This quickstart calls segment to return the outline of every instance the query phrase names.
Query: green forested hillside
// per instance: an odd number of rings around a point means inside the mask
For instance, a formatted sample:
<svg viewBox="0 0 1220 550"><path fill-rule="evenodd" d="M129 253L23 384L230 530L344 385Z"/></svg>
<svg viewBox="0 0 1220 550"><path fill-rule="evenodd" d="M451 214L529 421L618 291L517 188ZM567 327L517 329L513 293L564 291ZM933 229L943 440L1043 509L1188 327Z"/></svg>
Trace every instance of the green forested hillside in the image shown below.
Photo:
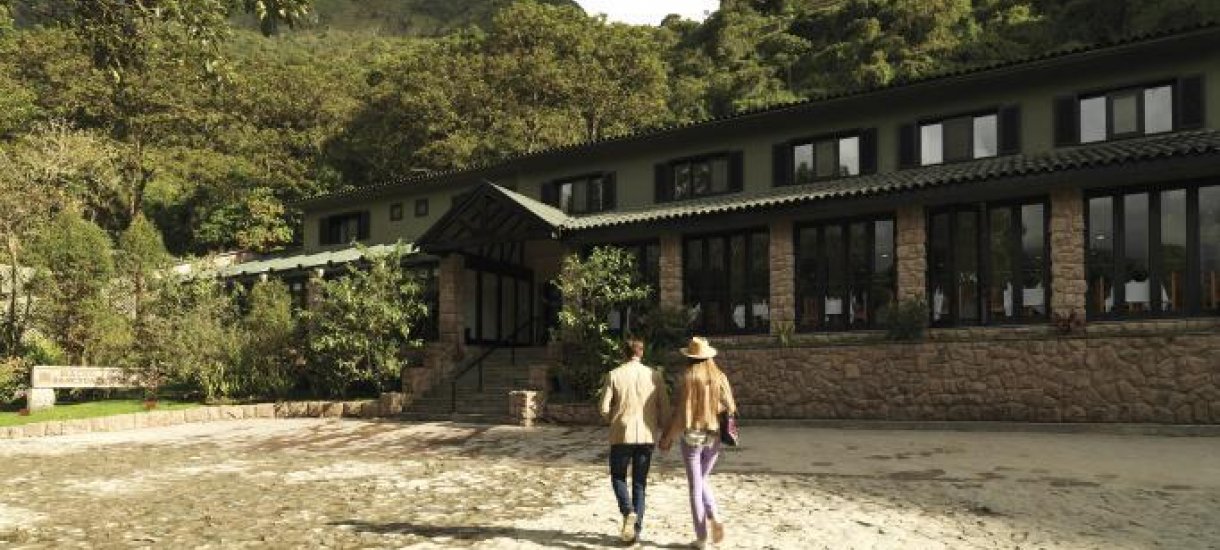
<svg viewBox="0 0 1220 550"><path fill-rule="evenodd" d="M420 36L435 37L473 25L485 27L489 24L494 14L517 0L476 0L472 1L448 0L313 0L313 15L304 32L316 32L339 31L387 36ZM236 25L247 30L255 30L259 27L254 15L244 14L235 18ZM574 0L541 0L543 4L579 7Z"/></svg>
<svg viewBox="0 0 1220 550"><path fill-rule="evenodd" d="M493 161L510 155L658 126L698 120L856 87L865 87L1220 17L1220 2L1213 0L730 0L702 24L672 17L656 28L609 24L585 14L572 1L495 0L151 0L138 5L160 8L143 11L123 0L0 0L0 190L18 197L0 204L0 237L21 240L38 231L39 212L73 211L115 236L142 213L156 223L172 253L189 254L240 248L264 251L289 246L299 239L290 202L316 193L395 178L416 170L439 170ZM19 206L45 205L31 214ZM21 260L16 245L9 259Z"/></svg>

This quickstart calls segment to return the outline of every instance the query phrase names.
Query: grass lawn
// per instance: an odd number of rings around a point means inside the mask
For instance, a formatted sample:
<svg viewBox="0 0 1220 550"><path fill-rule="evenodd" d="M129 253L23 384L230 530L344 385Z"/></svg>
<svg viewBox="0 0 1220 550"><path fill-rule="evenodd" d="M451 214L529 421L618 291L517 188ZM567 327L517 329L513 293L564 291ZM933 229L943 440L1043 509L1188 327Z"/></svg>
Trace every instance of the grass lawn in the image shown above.
<svg viewBox="0 0 1220 550"><path fill-rule="evenodd" d="M0 427L13 426L45 421L66 420L107 416L145 411L142 400L136 399L110 400L81 403L57 404L55 407L34 412L27 416L20 416L15 412L0 412ZM162 399L158 401L157 410L172 410L193 408L201 405L196 402L187 402Z"/></svg>

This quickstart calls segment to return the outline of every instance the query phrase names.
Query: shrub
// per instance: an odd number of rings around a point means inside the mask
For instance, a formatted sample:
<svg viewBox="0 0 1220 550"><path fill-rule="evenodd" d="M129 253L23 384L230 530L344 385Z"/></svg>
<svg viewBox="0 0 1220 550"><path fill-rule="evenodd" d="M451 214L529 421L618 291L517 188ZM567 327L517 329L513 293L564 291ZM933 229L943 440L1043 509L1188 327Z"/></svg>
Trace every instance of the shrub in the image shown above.
<svg viewBox="0 0 1220 550"><path fill-rule="evenodd" d="M309 334L310 369L308 376L315 393L344 395L356 384L370 384L380 388L390 381L400 378L404 355L409 349L420 346L421 342L411 336L414 327L427 316L427 307L422 298L423 288L416 275L403 266L404 248L399 246L390 253L371 257L366 256L365 268L350 266L346 276L321 283L321 300L314 309L305 312L304 317Z"/></svg>
<svg viewBox="0 0 1220 550"><path fill-rule="evenodd" d="M652 292L648 285L639 280L635 257L625 250L615 247L595 247L586 259L573 255L565 259L559 276L552 282L563 297L563 306L559 314L559 338L563 345L564 359L559 374L578 396L592 396L600 386L602 378L608 370L622 361L622 341L610 332L607 319L611 311L645 300Z"/></svg>
<svg viewBox="0 0 1220 550"><path fill-rule="evenodd" d="M922 339L928 324L928 303L922 298L903 300L890 304L882 314L882 322L887 330L887 337L893 340L917 340Z"/></svg>
<svg viewBox="0 0 1220 550"><path fill-rule="evenodd" d="M0 358L0 404L5 404L20 398L29 387L30 369L33 363L27 359L19 357Z"/></svg>
<svg viewBox="0 0 1220 550"><path fill-rule="evenodd" d="M692 335L691 328L692 317L690 309L680 306L662 306L658 304L643 313L635 335L643 339L646 345L645 361L652 365L667 365L677 358L676 351L687 343Z"/></svg>
<svg viewBox="0 0 1220 550"><path fill-rule="evenodd" d="M249 394L271 397L281 397L287 394L297 382L296 362L300 352L300 341L297 321L292 308L292 297L286 285L278 280L255 283L248 297L249 310L241 321L243 342L242 361L243 390Z"/></svg>

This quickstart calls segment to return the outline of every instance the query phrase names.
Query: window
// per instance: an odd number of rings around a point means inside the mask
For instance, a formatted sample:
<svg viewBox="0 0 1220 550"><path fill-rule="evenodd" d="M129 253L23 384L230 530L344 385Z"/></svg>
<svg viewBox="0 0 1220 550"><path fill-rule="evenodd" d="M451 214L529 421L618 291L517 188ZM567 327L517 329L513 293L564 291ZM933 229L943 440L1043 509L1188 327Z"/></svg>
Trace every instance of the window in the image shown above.
<svg viewBox="0 0 1220 550"><path fill-rule="evenodd" d="M798 184L811 182L815 180L860 175L860 139L857 135L849 137L831 138L813 142L800 143L793 146L794 161L793 166L793 183Z"/></svg>
<svg viewBox="0 0 1220 550"><path fill-rule="evenodd" d="M797 329L804 331L820 331L877 328L883 311L894 298L896 290L895 251L895 228L893 219L889 217L801 226L796 229L796 251Z"/></svg>
<svg viewBox="0 0 1220 550"><path fill-rule="evenodd" d="M1204 127L1204 85L1202 75L1194 75L1173 80L1125 87L1120 89L1066 95L1056 98L1054 106L1055 142L1059 147Z"/></svg>
<svg viewBox="0 0 1220 550"><path fill-rule="evenodd" d="M688 238L684 244L683 276L685 301L692 310L695 331L706 334L749 333L766 333L769 329L769 269L768 234L765 229Z"/></svg>
<svg viewBox="0 0 1220 550"><path fill-rule="evenodd" d="M369 214L366 210L362 212L353 212L329 216L321 219L320 236L320 245L349 244L356 241L369 239L370 230Z"/></svg>
<svg viewBox="0 0 1220 550"><path fill-rule="evenodd" d="M395 203L390 205L389 213L390 221L395 222L403 220L403 205L400 203Z"/></svg>
<svg viewBox="0 0 1220 550"><path fill-rule="evenodd" d="M1203 187L1176 187L1104 192L1089 196L1087 205L1088 237L1086 264L1087 289L1086 306L1090 317L1105 318L1193 314L1197 313L1220 314L1220 185Z"/></svg>
<svg viewBox="0 0 1220 550"><path fill-rule="evenodd" d="M742 188L742 160L740 151L678 160L656 165L656 200L660 202L689 199L738 191Z"/></svg>
<svg viewBox="0 0 1220 550"><path fill-rule="evenodd" d="M613 209L615 205L615 178L613 173L597 173L548 183L543 185L543 201L567 213L574 214L592 213Z"/></svg>
<svg viewBox="0 0 1220 550"><path fill-rule="evenodd" d="M1152 86L1132 88L1079 98L1079 143L1088 143L1126 137L1167 132L1174 128L1173 111L1174 86L1170 83Z"/></svg>
<svg viewBox="0 0 1220 550"><path fill-rule="evenodd" d="M981 115L958 117L920 125L920 164L931 165L957 161L997 156L998 152L998 133L997 114L990 113Z"/></svg>
<svg viewBox="0 0 1220 550"><path fill-rule="evenodd" d="M869 128L786 142L774 146L774 157L773 174L776 185L803 184L816 181L872 173L876 171L876 129Z"/></svg>
<svg viewBox="0 0 1220 550"><path fill-rule="evenodd" d="M429 203L428 199L425 198L421 199L416 199L414 207L414 214L416 218L428 216L429 212Z"/></svg>
<svg viewBox="0 0 1220 550"><path fill-rule="evenodd" d="M1048 206L1043 200L1014 203L960 206L934 212L929 218L928 279L932 322L939 326L1014 323L1046 319L1049 315Z"/></svg>

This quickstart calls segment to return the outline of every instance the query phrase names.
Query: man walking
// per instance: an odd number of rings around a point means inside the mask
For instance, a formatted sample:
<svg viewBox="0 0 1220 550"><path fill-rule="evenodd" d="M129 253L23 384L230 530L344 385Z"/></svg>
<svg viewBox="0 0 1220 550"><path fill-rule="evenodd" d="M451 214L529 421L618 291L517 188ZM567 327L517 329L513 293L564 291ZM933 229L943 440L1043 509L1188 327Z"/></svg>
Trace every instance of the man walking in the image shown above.
<svg viewBox="0 0 1220 550"><path fill-rule="evenodd" d="M645 344L636 338L626 341L625 350L627 361L610 372L600 402L600 414L610 422L609 435L611 445L609 463L612 485L623 520L621 535L623 541L629 543L637 541L641 533L645 506L645 490L654 446L662 433L664 419L668 418L669 398L662 373L646 366L641 362ZM629 466L632 471L632 488L629 496L626 478Z"/></svg>

